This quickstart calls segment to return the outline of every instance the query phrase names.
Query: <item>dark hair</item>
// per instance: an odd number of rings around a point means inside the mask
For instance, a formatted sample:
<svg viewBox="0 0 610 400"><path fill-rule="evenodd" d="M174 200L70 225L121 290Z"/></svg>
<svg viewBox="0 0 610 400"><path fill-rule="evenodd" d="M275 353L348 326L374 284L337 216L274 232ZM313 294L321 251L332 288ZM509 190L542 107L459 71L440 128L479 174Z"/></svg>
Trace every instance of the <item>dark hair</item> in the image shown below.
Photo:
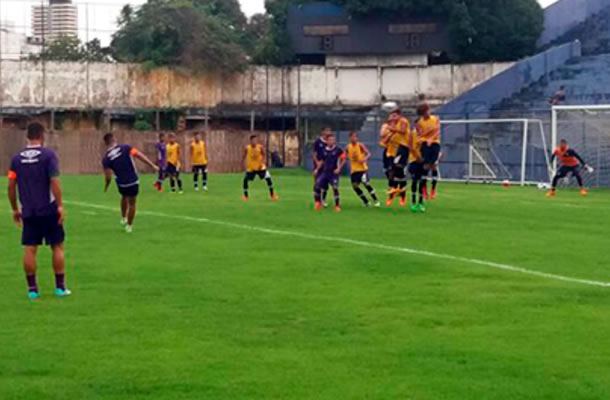
<svg viewBox="0 0 610 400"><path fill-rule="evenodd" d="M114 135L112 133L108 133L104 135L103 140L106 145L111 145L114 139Z"/></svg>
<svg viewBox="0 0 610 400"><path fill-rule="evenodd" d="M560 143L566 143L567 145L568 141L566 139L562 139L561 138Z"/></svg>
<svg viewBox="0 0 610 400"><path fill-rule="evenodd" d="M160 138L164 138L165 137L165 133L162 132L158 134L159 139Z"/></svg>
<svg viewBox="0 0 610 400"><path fill-rule="evenodd" d="M430 110L430 106L427 104L423 104L419 106L418 105L417 111L417 115L422 116L427 112Z"/></svg>
<svg viewBox="0 0 610 400"><path fill-rule="evenodd" d="M251 135L250 138L250 140L252 140L258 137L256 136L258 135Z"/></svg>
<svg viewBox="0 0 610 400"><path fill-rule="evenodd" d="M44 128L40 123L36 122L32 123L27 126L27 138L30 140L41 140L43 137L45 129Z"/></svg>
<svg viewBox="0 0 610 400"><path fill-rule="evenodd" d="M357 135L357 132L355 131L351 131L349 134L350 137L353 136Z"/></svg>

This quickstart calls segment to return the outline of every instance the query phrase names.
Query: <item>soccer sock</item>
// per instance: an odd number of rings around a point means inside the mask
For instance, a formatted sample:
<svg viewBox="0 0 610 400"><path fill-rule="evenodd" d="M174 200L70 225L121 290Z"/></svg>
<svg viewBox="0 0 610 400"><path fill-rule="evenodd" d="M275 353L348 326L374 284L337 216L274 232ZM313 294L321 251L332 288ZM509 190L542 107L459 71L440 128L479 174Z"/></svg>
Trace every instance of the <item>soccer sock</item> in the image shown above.
<svg viewBox="0 0 610 400"><path fill-rule="evenodd" d="M55 277L55 284L57 289L65 290L66 289L65 284L65 274L57 274L56 272Z"/></svg>
<svg viewBox="0 0 610 400"><path fill-rule="evenodd" d="M322 198L322 193L321 189L319 189L316 185L314 188L314 200L316 203L320 203Z"/></svg>
<svg viewBox="0 0 610 400"><path fill-rule="evenodd" d="M36 275L35 274L33 275L26 275L27 285L28 283L28 288L29 292L38 292L38 288L36 279Z"/></svg>
<svg viewBox="0 0 610 400"><path fill-rule="evenodd" d="M583 186L583 181L581 176L578 172L577 174L575 174L576 179L579 186L580 187L582 188Z"/></svg>
<svg viewBox="0 0 610 400"><path fill-rule="evenodd" d="M358 186L354 186L353 188L355 192L365 205L367 205L370 203L364 194L364 192Z"/></svg>
<svg viewBox="0 0 610 400"><path fill-rule="evenodd" d="M244 178L243 183L243 189L244 197L248 198L248 179L246 178Z"/></svg>
<svg viewBox="0 0 610 400"><path fill-rule="evenodd" d="M437 170L433 170L435 171L432 171L432 190L435 191L437 186L439 173Z"/></svg>
<svg viewBox="0 0 610 400"><path fill-rule="evenodd" d="M417 179L413 179L411 185L411 200L413 205L416 204L417 200L417 196L418 186L419 181Z"/></svg>
<svg viewBox="0 0 610 400"><path fill-rule="evenodd" d="M197 170L193 175L194 184L194 188L197 189L198 187L199 176L199 172Z"/></svg>
<svg viewBox="0 0 610 400"><path fill-rule="evenodd" d="M182 180L179 178L177 178L178 187L181 192L182 190Z"/></svg>
<svg viewBox="0 0 610 400"><path fill-rule="evenodd" d="M340 206L340 196L339 189L337 186L333 186L333 192L336 206Z"/></svg>
<svg viewBox="0 0 610 400"><path fill-rule="evenodd" d="M556 186L557 187L559 180L559 176L556 175L553 179L552 184L552 190L555 190Z"/></svg>
<svg viewBox="0 0 610 400"><path fill-rule="evenodd" d="M369 184L365 184L365 188L366 188L370 195L373 200L373 201L377 202L378 200L376 193L373 187Z"/></svg>
<svg viewBox="0 0 610 400"><path fill-rule="evenodd" d="M175 180L172 176L170 179L170 186L172 191L175 191Z"/></svg>
<svg viewBox="0 0 610 400"><path fill-rule="evenodd" d="M264 180L266 180L269 190L271 196L275 195L274 194L274 191L272 179L271 178L267 178Z"/></svg>
<svg viewBox="0 0 610 400"><path fill-rule="evenodd" d="M402 199L406 199L406 191L405 189L407 185L406 179L399 182L399 187L402 191L403 190L400 194L400 196Z"/></svg>
<svg viewBox="0 0 610 400"><path fill-rule="evenodd" d="M321 197L324 202L326 202L327 197L328 193L328 191L329 190L325 189L323 191L322 189Z"/></svg>
<svg viewBox="0 0 610 400"><path fill-rule="evenodd" d="M420 180L419 189L419 204L423 204L424 202L424 188L426 184L424 179L422 179Z"/></svg>
<svg viewBox="0 0 610 400"><path fill-rule="evenodd" d="M202 174L202 184L205 188L207 186L207 182L208 176L207 172L204 171Z"/></svg>

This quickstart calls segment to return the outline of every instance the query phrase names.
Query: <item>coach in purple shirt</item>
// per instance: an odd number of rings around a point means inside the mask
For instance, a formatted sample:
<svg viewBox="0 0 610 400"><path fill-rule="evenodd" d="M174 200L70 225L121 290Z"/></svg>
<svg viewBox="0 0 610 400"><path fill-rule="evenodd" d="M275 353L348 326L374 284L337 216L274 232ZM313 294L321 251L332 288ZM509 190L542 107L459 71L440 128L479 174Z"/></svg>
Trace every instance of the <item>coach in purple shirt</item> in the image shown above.
<svg viewBox="0 0 610 400"><path fill-rule="evenodd" d="M63 245L65 236L63 226L64 217L61 186L59 179L59 169L57 155L52 151L43 147L44 141L44 127L38 123L31 123L27 129L27 147L23 149L12 158L9 174L8 194L15 224L22 229L22 244L25 248L24 266L28 287L28 296L32 301L41 298L36 279L36 256L38 247L44 242L52 248L52 262L55 273L56 295L62 298L71 294L65 285L65 260ZM20 207L17 201L17 191Z"/></svg>

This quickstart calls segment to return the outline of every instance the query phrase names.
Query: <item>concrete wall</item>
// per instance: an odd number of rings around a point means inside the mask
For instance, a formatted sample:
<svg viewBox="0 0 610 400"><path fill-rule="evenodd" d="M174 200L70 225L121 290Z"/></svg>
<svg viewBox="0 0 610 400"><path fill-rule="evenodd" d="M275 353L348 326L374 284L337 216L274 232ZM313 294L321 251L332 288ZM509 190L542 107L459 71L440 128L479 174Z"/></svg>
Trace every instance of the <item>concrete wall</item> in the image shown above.
<svg viewBox="0 0 610 400"><path fill-rule="evenodd" d="M211 108L221 105L261 105L266 103L296 105L300 96L302 105L332 106L339 104L349 106L372 106L378 104L382 95L399 101L414 101L422 92L430 102L444 103L508 68L512 63L449 66L380 68L332 68L308 66L287 68L253 67L246 72L226 77L202 73L198 74L184 70L163 68L147 71L136 65L122 64L40 63L3 60L0 64L0 107L38 107L80 109L133 108Z"/></svg>
<svg viewBox="0 0 610 400"><path fill-rule="evenodd" d="M538 45L543 46L553 41L604 8L610 7L610 0L560 0L545 9L545 21L544 30L539 40Z"/></svg>
<svg viewBox="0 0 610 400"><path fill-rule="evenodd" d="M491 107L512 96L528 86L536 82L546 75L566 64L568 60L581 55L581 47L580 42L576 41L556 47L523 60L441 107L437 112L447 118L457 118L469 113L476 113L476 118L485 118Z"/></svg>

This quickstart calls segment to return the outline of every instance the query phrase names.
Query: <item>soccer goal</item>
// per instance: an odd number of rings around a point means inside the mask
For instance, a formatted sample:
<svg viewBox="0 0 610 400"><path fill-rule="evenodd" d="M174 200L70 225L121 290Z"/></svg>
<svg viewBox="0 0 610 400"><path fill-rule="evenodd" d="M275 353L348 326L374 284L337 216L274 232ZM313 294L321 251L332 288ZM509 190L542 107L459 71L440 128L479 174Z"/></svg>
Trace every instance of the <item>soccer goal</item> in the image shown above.
<svg viewBox="0 0 610 400"><path fill-rule="evenodd" d="M444 176L454 180L470 182L497 183L507 181L523 185L549 182L551 178L550 159L551 144L545 133L544 123L537 119L470 119L466 120L442 120L443 147L447 149L447 156L440 165Z"/></svg>
<svg viewBox="0 0 610 400"><path fill-rule="evenodd" d="M584 173L583 178L587 187L610 187L610 105L566 105L564 106L554 106L552 110L552 125L551 132L553 149L561 139L567 140L570 147L577 151L588 164L594 168L593 173ZM558 166L555 162L554 169Z"/></svg>

